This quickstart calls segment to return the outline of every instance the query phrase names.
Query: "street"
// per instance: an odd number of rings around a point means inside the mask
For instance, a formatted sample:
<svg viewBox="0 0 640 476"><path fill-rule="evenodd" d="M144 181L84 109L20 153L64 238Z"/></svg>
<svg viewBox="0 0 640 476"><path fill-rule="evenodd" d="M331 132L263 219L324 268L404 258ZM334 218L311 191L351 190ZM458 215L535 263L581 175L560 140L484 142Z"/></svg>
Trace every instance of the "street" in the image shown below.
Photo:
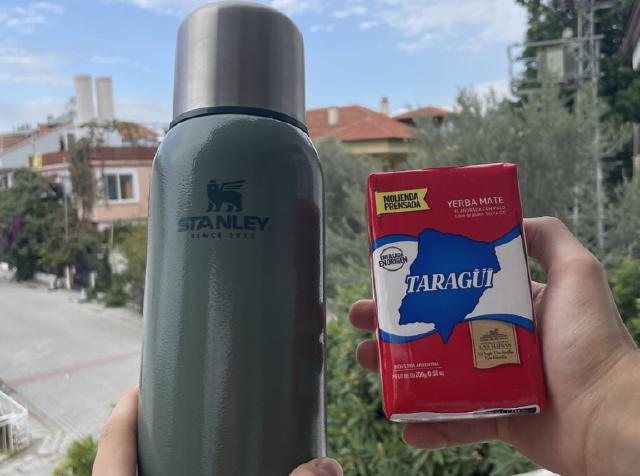
<svg viewBox="0 0 640 476"><path fill-rule="evenodd" d="M14 283L0 273L0 379L1 389L29 409L34 431L34 442L28 450L0 464L0 475L26 474L36 476L50 475L52 469L73 440L89 435L97 436L113 405L125 389L138 382L142 319L136 312L128 309L107 309L95 303L79 303L79 293L61 290L49 291L43 285L31 283Z"/></svg>

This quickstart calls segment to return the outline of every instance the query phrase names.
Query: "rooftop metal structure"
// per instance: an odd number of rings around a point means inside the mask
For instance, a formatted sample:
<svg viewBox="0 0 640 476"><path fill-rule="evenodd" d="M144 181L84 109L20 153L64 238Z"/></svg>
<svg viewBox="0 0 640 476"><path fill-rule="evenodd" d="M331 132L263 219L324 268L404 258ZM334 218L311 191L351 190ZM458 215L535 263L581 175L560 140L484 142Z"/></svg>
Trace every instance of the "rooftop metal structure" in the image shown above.
<svg viewBox="0 0 640 476"><path fill-rule="evenodd" d="M572 91L585 81L596 83L600 76L600 44L603 36L596 33L596 11L611 7L612 2L597 0L565 0L562 5L567 13L574 12L576 17L576 37L571 29L566 29L561 38L512 44L507 48L511 90L514 95L521 96L540 92L544 82L549 81L560 84L563 88ZM521 74L520 68L525 69L532 64L536 64L538 74L536 78L527 78ZM524 50L533 49L536 53L532 56L523 56Z"/></svg>

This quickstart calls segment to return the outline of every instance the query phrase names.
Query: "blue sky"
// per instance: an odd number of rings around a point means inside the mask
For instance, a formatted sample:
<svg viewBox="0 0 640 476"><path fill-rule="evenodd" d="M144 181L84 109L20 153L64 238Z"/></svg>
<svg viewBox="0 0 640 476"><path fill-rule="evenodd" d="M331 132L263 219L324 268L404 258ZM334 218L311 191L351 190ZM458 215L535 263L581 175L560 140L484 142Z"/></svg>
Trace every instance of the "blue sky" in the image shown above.
<svg viewBox="0 0 640 476"><path fill-rule="evenodd" d="M508 73L506 45L522 40L526 25L526 13L514 0L261 0L288 13L302 30L306 43L307 103L308 108L358 103L378 109L382 95L389 98L392 111L419 105L451 106L460 87L473 87L482 92L493 86L498 93L506 92ZM170 121L175 37L180 21L190 10L205 2L196 0L54 0L48 1L0 0L0 131L10 130L18 124L45 120L47 115L60 113L73 93L72 78L75 73L113 76L116 113L119 118L151 122Z"/></svg>

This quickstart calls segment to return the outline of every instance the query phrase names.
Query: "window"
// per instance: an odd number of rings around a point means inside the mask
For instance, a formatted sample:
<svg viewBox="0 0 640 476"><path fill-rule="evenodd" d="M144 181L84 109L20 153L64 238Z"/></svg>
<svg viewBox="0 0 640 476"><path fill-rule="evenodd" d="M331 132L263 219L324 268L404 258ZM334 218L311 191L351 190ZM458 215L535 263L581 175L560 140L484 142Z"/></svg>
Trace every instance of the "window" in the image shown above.
<svg viewBox="0 0 640 476"><path fill-rule="evenodd" d="M137 175L135 170L120 170L118 171L109 171L104 174L106 187L106 197L109 202L116 202L137 201Z"/></svg>

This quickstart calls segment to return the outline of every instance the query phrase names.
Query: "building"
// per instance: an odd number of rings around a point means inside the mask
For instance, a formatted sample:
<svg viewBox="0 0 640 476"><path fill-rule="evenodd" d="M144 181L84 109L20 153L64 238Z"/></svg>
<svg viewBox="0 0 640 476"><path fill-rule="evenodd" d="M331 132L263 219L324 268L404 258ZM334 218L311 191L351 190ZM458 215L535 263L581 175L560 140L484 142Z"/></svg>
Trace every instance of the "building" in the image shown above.
<svg viewBox="0 0 640 476"><path fill-rule="evenodd" d="M369 156L374 162L375 167L385 170L395 170L401 168L406 161L417 133L416 120L421 117L431 117L435 125L441 125L448 112L442 109L430 107L422 108L393 117L389 117L389 101L383 97L380 112L358 105L354 105L313 109L307 111L306 118L310 136L313 141L317 143L329 139L336 139L344 143L352 154Z"/></svg>
<svg viewBox="0 0 640 476"><path fill-rule="evenodd" d="M148 196L152 162L156 151L156 147L98 147L90 149L90 164L96 184L96 203L87 218L101 229L109 227L112 223L135 223L147 221L148 212ZM41 174L63 184L70 182L69 161L69 151L63 150L42 155L39 166ZM31 165L34 165L34 157L30 157Z"/></svg>
<svg viewBox="0 0 640 476"><path fill-rule="evenodd" d="M415 109L393 116L395 120L414 127L417 127L421 121L430 120L434 126L441 127L444 125L447 115L451 113L448 110L431 106L421 107L422 108Z"/></svg>
<svg viewBox="0 0 640 476"><path fill-rule="evenodd" d="M87 75L77 75L74 79L75 95L67 111L59 116L49 118L46 123L38 124L36 129L1 135L0 144L0 188L10 186L13 170L29 166L29 158L51 153L68 151L73 142L89 135L99 127L101 145L112 147L145 146L158 146L160 136L154 131L139 124L114 119L112 80L107 77L98 77L95 81L98 114L95 113L92 77Z"/></svg>

